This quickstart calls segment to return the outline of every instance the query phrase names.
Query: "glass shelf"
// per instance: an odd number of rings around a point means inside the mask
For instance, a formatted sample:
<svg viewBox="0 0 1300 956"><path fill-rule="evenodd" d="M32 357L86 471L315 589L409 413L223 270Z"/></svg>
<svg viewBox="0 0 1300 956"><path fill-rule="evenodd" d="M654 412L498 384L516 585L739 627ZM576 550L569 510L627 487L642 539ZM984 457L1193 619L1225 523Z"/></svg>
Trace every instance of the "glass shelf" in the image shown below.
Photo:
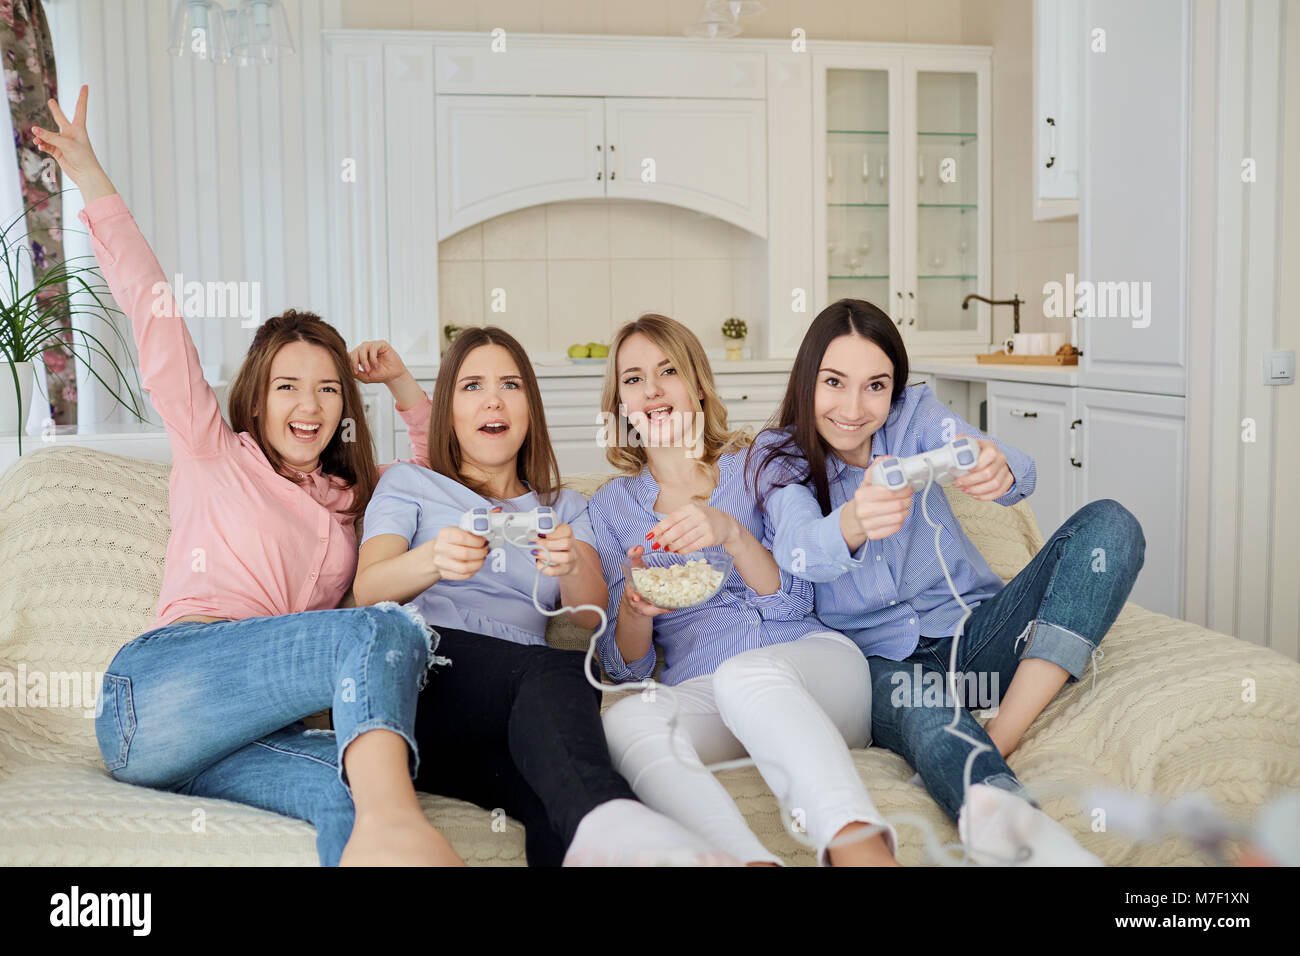
<svg viewBox="0 0 1300 956"><path fill-rule="evenodd" d="M888 135L888 130L865 130L843 129L829 129L827 134L862 135Z"/></svg>
<svg viewBox="0 0 1300 956"><path fill-rule="evenodd" d="M922 280L929 279L943 279L966 280L972 280L978 277L972 274L959 274L955 275L937 274L919 275L918 278Z"/></svg>
<svg viewBox="0 0 1300 956"><path fill-rule="evenodd" d="M977 204L972 203L968 204L964 203L917 203L918 208L951 208L972 209L977 208Z"/></svg>
<svg viewBox="0 0 1300 956"><path fill-rule="evenodd" d="M917 135L922 136L958 136L973 140L977 138L977 134L972 132L937 132L918 131Z"/></svg>
<svg viewBox="0 0 1300 956"><path fill-rule="evenodd" d="M827 278L834 280L856 279L871 280L879 280L888 279L889 275L832 275Z"/></svg>
<svg viewBox="0 0 1300 956"><path fill-rule="evenodd" d="M845 203L829 202L825 205L829 207L838 208L862 207L879 208L888 208L889 203Z"/></svg>

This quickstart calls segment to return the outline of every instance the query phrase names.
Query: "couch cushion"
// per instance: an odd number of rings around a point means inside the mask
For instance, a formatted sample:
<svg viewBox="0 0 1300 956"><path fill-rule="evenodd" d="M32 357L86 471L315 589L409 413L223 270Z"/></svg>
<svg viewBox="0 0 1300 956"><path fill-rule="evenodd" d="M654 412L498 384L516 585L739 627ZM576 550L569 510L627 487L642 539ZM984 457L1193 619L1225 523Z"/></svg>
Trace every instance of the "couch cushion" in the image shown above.
<svg viewBox="0 0 1300 956"><path fill-rule="evenodd" d="M1092 830L1092 817L1071 795L1097 781L1165 799L1202 790L1234 817L1246 819L1279 790L1300 788L1300 665L1272 651L1128 604L1105 640L1095 674L1064 688L1030 729L1009 763L1049 812L1110 865L1188 865L1207 859L1179 838L1144 844ZM7 582L0 590L0 671L104 672L118 648L143 631L153 617L167 538L167 466L66 446L26 455L0 479L0 564ZM314 832L309 825L239 805L162 793L117 783L105 772L84 706L0 709L0 863L315 863ZM955 830L895 753L872 748L852 753L877 806L899 826L902 863L917 864L926 860L924 838L914 821L925 820L940 843L956 840ZM1026 502L1009 509L951 492L954 511L995 572L1007 581L1041 548L1042 538ZM420 795L429 817L471 862L523 863L522 829L463 802ZM783 832L778 806L758 773L749 767L719 775L760 839L790 863L812 864L812 854ZM554 645L586 648L588 631L553 622L547 636ZM566 483L589 493L604 476L571 476ZM205 810L205 834L192 831L194 808Z"/></svg>

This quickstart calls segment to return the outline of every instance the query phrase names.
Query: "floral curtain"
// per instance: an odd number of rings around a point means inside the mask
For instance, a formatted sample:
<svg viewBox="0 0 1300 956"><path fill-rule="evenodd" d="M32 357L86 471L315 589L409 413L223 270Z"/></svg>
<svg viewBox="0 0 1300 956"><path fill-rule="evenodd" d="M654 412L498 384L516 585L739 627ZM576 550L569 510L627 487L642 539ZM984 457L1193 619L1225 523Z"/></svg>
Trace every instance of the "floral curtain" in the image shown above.
<svg viewBox="0 0 1300 956"><path fill-rule="evenodd" d="M61 174L55 160L35 147L31 131L34 124L51 130L57 127L46 105L49 98L58 98L53 46L41 0L0 0L0 45L23 196L33 270L38 279L63 260ZM44 351L46 390L50 405L50 416L56 425L76 423L77 398L75 370L70 351L54 347ZM70 329L71 324L65 308L59 324ZM63 290L55 288L48 295L58 295ZM71 343L71 332L63 337Z"/></svg>

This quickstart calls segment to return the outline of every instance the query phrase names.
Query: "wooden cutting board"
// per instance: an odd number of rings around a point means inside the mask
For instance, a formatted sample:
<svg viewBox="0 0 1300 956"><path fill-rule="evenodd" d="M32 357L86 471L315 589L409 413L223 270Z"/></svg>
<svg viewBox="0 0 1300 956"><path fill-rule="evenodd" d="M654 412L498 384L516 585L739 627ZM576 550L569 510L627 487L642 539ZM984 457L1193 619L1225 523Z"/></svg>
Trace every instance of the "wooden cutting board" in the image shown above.
<svg viewBox="0 0 1300 956"><path fill-rule="evenodd" d="M1004 351L987 354L976 354L977 362L983 364L1011 364L1061 366L1078 364L1078 354L1064 355L1060 354L1050 355L1019 355L1009 354Z"/></svg>

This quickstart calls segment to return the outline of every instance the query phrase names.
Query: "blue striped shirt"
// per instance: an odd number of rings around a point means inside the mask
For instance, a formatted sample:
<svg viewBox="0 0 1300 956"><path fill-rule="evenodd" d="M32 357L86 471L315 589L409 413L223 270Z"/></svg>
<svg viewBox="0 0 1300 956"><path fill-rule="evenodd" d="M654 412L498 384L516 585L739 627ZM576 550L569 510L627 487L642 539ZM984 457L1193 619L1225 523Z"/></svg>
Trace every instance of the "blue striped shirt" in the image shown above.
<svg viewBox="0 0 1300 956"><path fill-rule="evenodd" d="M663 648L665 665L659 681L669 685L712 673L723 661L746 650L790 641L825 629L812 614L813 584L781 570L779 591L764 596L752 590L733 566L717 596L696 607L674 610L653 618L653 640ZM610 584L607 629L596 645L605 672L615 681L639 680L651 676L656 663L653 643L645 657L628 663L623 659L614 637L624 585L623 565L629 547L648 544L644 536L663 516L653 511L660 489L647 466L638 475L615 478L600 488L587 504L606 581ZM719 482L707 504L731 515L765 547L771 547L772 531L744 479L745 450L721 456ZM648 549L644 560L653 567L659 555ZM722 548L709 548L696 553L722 553Z"/></svg>
<svg viewBox="0 0 1300 956"><path fill-rule="evenodd" d="M867 472L832 455L827 458L831 511L824 517L812 486L796 480L807 467L805 459L778 459L762 476L766 511L774 527L773 553L780 567L815 582L816 614L826 626L850 637L866 654L902 661L915 650L920 636L940 637L952 635L963 612L948 587L935 551L934 530L925 522L919 492L915 493L911 512L900 530L887 538L867 541L851 555L840 529L838 508L852 497ZM938 399L927 385L906 387L872 440L871 455L907 456L935 449L960 434L987 438ZM941 486L931 487L927 500L930 518L941 526L940 546L958 592L971 608L995 595L1004 586L960 526ZM1021 451L992 438L1005 455L1015 483L997 503L1012 505L1033 492L1037 474L1033 460ZM750 465L757 467L764 449L781 443L793 429L770 429L758 435Z"/></svg>

